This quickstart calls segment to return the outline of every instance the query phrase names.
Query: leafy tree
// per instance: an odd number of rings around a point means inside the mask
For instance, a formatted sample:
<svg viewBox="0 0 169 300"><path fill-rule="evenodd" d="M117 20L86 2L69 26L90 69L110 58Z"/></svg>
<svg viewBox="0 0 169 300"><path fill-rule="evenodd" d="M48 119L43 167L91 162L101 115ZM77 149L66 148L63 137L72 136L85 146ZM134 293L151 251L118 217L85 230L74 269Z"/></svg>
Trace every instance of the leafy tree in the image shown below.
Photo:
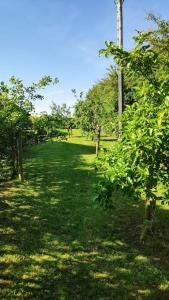
<svg viewBox="0 0 169 300"><path fill-rule="evenodd" d="M113 127L113 120L115 119L117 108L117 75L114 69L110 71L106 78L96 83L88 92L85 99L82 98L83 94L77 102L75 106L75 114L74 114L77 126L81 128L83 132L87 134L92 136L92 138L96 137L96 154L98 155L100 139L101 130L105 132L111 132Z"/></svg>
<svg viewBox="0 0 169 300"><path fill-rule="evenodd" d="M98 167L104 172L105 176L98 186L98 200L106 207L111 207L111 200L113 196L113 191L120 190L131 196L139 197L143 196L146 200L146 207L145 224L140 238L143 239L145 234L148 230L153 231L153 221L155 213L156 201L159 199L158 194L158 187L161 183L165 187L164 200L168 198L169 162L168 164L169 150L169 55L168 51L169 41L168 37L169 31L169 22L158 19L154 16L150 14L149 18L157 23L157 29L145 32L138 32L138 35L134 38L137 44L131 52L120 49L111 42L106 42L107 48L100 52L106 54L106 56L113 55L114 58L131 78L135 78L137 83L134 90L134 94L136 102L126 108L122 119L123 125L121 139L101 158Z"/></svg>
<svg viewBox="0 0 169 300"><path fill-rule="evenodd" d="M32 136L33 140L37 142L37 143L41 141L45 138L51 137L55 129L55 124L53 124L54 122L51 116L45 112L41 112L40 115L32 115L31 118L31 126L32 124L30 131L32 134Z"/></svg>
<svg viewBox="0 0 169 300"><path fill-rule="evenodd" d="M44 76L38 83L34 83L30 86L24 86L23 81L12 76L9 80L9 84L6 84L3 82L0 83L0 122L0 160L5 158L7 165L11 165L11 175L12 177L18 174L22 181L23 179L22 156L22 145L23 137L25 137L28 129L30 125L30 114L33 109L33 101L37 99L43 99L43 96L38 93L38 91L46 86L51 83L57 83L58 79L53 79L49 76ZM3 167L1 171L3 174Z"/></svg>
<svg viewBox="0 0 169 300"><path fill-rule="evenodd" d="M71 118L71 114L70 107L66 107L68 106L64 103L62 105L58 105L54 102L53 101L50 107L51 109L51 114L53 118L53 120L55 120L59 127L60 128L68 128Z"/></svg>

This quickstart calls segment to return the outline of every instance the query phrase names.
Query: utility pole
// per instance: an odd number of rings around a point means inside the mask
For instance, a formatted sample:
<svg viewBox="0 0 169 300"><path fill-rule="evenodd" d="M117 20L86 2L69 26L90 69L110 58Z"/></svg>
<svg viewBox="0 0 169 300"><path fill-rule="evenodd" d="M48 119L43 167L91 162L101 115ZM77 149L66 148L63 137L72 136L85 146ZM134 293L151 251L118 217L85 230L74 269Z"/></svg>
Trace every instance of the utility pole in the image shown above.
<svg viewBox="0 0 169 300"><path fill-rule="evenodd" d="M117 37L118 47L121 48L123 47L123 6L122 8L124 0L115 0L115 2L117 9ZM123 112L124 106L124 85L123 74L122 70L120 66L118 66L118 112L120 116ZM121 127L121 125L118 126L120 127L119 130Z"/></svg>

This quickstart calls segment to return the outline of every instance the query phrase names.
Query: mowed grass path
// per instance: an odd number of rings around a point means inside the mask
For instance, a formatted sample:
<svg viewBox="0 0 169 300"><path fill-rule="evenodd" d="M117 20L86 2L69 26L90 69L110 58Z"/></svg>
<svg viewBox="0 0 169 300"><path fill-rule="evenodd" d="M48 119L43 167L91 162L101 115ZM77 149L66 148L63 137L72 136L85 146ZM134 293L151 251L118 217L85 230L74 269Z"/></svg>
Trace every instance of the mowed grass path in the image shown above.
<svg viewBox="0 0 169 300"><path fill-rule="evenodd" d="M94 188L97 178L92 164L95 158L95 146L89 141L76 135L67 142L49 142L31 147L26 155L25 162L26 182L22 185L16 181L1 188L0 217L0 231L1 235L0 246L0 299L39 299L62 300L91 299L96 300L117 299L169 299L169 274L167 262L169 247L162 238L159 243L151 241L151 245L139 245L138 240L140 229L139 225L142 221L142 212L137 204L128 202L124 199L115 198L117 204L111 214L106 212L94 203Z"/></svg>

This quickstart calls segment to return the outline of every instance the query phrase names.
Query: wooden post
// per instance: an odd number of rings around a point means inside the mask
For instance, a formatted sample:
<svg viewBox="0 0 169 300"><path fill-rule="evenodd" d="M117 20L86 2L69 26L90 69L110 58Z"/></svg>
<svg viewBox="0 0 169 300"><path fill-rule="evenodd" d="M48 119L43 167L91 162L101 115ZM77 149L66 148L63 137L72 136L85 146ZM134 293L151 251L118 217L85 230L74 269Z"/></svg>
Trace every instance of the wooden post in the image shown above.
<svg viewBox="0 0 169 300"><path fill-rule="evenodd" d="M19 131L17 139L17 143L18 157L18 172L19 178L23 183L24 179L23 170L23 166L22 159L23 161L22 144L22 136L21 131Z"/></svg>
<svg viewBox="0 0 169 300"><path fill-rule="evenodd" d="M11 159L12 173L11 175L13 179L17 174L17 153L16 149L17 151L15 134L13 131L11 138Z"/></svg>
<svg viewBox="0 0 169 300"><path fill-rule="evenodd" d="M96 130L96 156L98 157L99 152L100 148L100 142L101 130L101 126L97 125Z"/></svg>

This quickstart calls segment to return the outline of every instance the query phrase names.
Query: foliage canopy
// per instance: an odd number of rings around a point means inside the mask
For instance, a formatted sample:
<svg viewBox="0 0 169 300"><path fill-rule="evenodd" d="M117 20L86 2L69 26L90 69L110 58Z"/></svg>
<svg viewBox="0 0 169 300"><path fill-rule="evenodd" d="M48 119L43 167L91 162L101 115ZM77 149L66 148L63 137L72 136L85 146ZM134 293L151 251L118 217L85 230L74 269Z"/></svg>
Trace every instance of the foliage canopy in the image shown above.
<svg viewBox="0 0 169 300"><path fill-rule="evenodd" d="M133 90L136 102L129 106L127 106L122 118L123 125L120 139L117 143L113 145L112 149L101 157L98 163L99 169L103 171L105 175L102 181L98 186L98 194L97 199L106 207L111 207L111 198L114 190L119 189L129 195L138 196L144 195L150 204L155 203L158 198L157 188L161 184L165 186L165 194L162 199L168 199L169 161L169 54L168 50L169 42L169 22L157 19L154 15L148 17L156 23L157 29L145 32L139 32L135 38L136 44L132 51L128 52L119 48L111 42L106 42L107 48L99 52L107 56L112 55L116 61L125 71L131 78L135 78L136 84Z"/></svg>

